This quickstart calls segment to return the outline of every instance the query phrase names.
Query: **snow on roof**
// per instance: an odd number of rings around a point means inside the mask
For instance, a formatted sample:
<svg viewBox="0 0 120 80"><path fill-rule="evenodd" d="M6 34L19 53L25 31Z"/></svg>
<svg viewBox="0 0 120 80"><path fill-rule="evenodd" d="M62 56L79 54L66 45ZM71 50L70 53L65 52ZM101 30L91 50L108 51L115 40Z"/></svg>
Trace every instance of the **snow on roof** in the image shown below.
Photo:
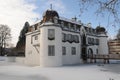
<svg viewBox="0 0 120 80"><path fill-rule="evenodd" d="M40 24L42 25L53 25L55 23L49 22L45 22L45 23Z"/></svg>
<svg viewBox="0 0 120 80"><path fill-rule="evenodd" d="M81 20L77 21L70 19L63 17L59 17L59 19L65 21L76 24L80 25L84 24L80 21Z"/></svg>
<svg viewBox="0 0 120 80"><path fill-rule="evenodd" d="M41 22L41 19L36 20L35 23L34 21L32 25L29 26L35 26L33 25L37 24Z"/></svg>

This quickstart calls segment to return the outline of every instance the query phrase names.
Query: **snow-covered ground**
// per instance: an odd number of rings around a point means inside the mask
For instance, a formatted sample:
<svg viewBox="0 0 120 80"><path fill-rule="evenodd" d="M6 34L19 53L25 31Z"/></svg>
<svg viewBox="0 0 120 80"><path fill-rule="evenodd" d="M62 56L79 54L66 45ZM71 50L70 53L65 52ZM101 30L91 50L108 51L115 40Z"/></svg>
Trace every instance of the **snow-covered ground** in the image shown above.
<svg viewBox="0 0 120 80"><path fill-rule="evenodd" d="M38 66L36 67L21 65L16 63L12 63L3 61L0 61L0 80L109 80L113 79L116 80L120 80L120 64L111 64L103 65L99 64L101 65L95 64L83 64L71 66L56 67L42 68Z"/></svg>

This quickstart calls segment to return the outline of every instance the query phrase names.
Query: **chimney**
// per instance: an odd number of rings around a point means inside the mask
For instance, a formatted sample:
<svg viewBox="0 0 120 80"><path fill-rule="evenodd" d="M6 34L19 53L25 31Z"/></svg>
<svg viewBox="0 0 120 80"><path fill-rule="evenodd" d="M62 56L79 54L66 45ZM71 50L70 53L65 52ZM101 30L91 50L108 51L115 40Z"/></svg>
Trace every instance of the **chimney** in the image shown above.
<svg viewBox="0 0 120 80"><path fill-rule="evenodd" d="M72 21L77 21L76 15L73 19L72 17Z"/></svg>

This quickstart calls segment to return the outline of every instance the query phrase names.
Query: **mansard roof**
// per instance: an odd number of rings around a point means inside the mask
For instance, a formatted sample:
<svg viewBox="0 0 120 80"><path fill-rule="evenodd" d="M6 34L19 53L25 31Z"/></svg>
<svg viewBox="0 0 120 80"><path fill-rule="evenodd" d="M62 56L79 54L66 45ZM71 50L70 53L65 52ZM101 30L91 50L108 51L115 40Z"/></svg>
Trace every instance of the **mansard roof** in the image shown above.
<svg viewBox="0 0 120 80"><path fill-rule="evenodd" d="M52 20L53 20L54 16L55 17L59 18L59 13L58 15L57 11L53 10L46 10L43 15L43 21L41 22L46 22Z"/></svg>
<svg viewBox="0 0 120 80"><path fill-rule="evenodd" d="M105 32L106 31L104 27L98 26L97 25L96 30L98 33L101 32Z"/></svg>

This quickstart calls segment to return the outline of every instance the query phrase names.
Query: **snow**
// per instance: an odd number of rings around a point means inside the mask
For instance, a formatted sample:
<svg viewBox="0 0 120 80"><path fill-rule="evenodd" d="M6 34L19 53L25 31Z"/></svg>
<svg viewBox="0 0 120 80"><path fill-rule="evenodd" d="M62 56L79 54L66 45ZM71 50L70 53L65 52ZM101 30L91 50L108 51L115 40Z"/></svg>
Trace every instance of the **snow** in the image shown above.
<svg viewBox="0 0 120 80"><path fill-rule="evenodd" d="M76 24L81 25L84 23L81 23L80 19L79 21L73 21L72 19L68 19L63 17L61 17L58 19L65 21Z"/></svg>
<svg viewBox="0 0 120 80"><path fill-rule="evenodd" d="M105 65L105 64L100 65L94 64L83 64L70 66L56 67L48 67L44 68L39 66L34 67L32 66L27 66L16 63L1 61L0 62L0 80L110 80L110 78L116 80L120 80L120 64L109 64Z"/></svg>

